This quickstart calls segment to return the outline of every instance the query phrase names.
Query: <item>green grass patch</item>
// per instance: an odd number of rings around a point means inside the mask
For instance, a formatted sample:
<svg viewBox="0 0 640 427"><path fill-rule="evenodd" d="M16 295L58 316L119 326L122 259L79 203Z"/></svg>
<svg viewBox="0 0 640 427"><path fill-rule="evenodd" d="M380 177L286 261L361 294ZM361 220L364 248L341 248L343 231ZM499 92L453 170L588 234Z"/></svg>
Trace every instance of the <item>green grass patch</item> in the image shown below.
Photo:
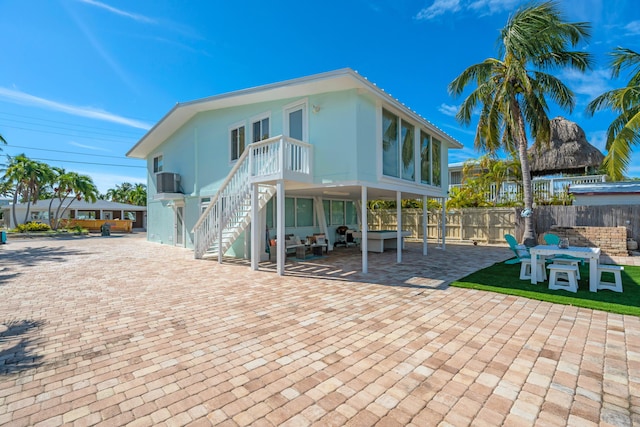
<svg viewBox="0 0 640 427"><path fill-rule="evenodd" d="M554 303L600 310L620 314L640 316L640 267L634 266L625 266L622 272L623 292L619 293L607 290L603 290L596 292L589 292L589 265L580 266L580 273L579 288L577 293L560 290L548 290L548 281L532 285L529 280L519 280L520 264L509 265L502 263L498 263L471 274L451 284L450 286L488 291L517 296ZM606 275L604 279L613 281L610 275Z"/></svg>

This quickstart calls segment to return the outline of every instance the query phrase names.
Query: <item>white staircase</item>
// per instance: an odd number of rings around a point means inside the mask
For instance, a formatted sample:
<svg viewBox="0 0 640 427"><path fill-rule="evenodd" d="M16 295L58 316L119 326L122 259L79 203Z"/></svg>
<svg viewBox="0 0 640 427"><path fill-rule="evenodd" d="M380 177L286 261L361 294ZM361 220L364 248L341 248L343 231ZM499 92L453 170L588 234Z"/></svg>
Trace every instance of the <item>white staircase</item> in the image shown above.
<svg viewBox="0 0 640 427"><path fill-rule="evenodd" d="M258 186L258 211L262 209L276 192L275 180L286 178L308 179L310 175L310 144L280 136L250 145L238 160L212 200L193 228L194 236L194 250L195 258L202 258L205 254L217 255L219 260L246 228L251 224L251 202L252 184Z"/></svg>

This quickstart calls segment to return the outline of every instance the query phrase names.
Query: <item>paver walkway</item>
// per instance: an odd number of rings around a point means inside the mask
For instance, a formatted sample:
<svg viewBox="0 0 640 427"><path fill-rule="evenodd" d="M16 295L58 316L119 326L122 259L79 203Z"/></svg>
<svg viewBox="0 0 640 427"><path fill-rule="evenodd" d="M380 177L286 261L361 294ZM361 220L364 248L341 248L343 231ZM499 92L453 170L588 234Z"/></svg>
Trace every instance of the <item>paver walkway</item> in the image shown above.
<svg viewBox="0 0 640 427"><path fill-rule="evenodd" d="M114 425L367 426L413 426L640 425L640 319L492 293L447 287L445 283L510 256L506 248L449 244L445 252L430 246L428 257L421 257L421 245L409 245L401 265L395 264L395 252L370 255L370 274L359 274L360 259L357 253L339 252L325 260L286 264L288 276L277 277L273 264L255 273L243 263L194 260L191 251L146 242L142 234L104 238L11 240L0 248L0 425Z"/></svg>

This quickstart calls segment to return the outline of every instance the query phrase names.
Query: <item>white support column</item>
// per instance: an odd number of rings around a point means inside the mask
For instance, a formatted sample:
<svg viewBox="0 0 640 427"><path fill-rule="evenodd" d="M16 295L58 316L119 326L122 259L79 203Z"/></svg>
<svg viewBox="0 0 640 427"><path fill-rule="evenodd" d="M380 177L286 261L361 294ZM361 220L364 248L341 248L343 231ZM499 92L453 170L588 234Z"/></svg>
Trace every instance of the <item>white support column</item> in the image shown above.
<svg viewBox="0 0 640 427"><path fill-rule="evenodd" d="M428 218L427 197L423 195L423 216L422 220L423 242L423 255L426 256L428 252L428 241L427 237L428 229L427 227L428 223Z"/></svg>
<svg viewBox="0 0 640 427"><path fill-rule="evenodd" d="M251 269L255 271L259 269L261 243L263 234L259 228L260 223L259 218L258 204L259 204L258 184L251 184L251 228L250 232L251 240Z"/></svg>
<svg viewBox="0 0 640 427"><path fill-rule="evenodd" d="M362 205L361 216L361 236L362 236L360 245L362 253L362 271L364 274L368 273L368 214L367 187L362 185L361 190L361 201Z"/></svg>
<svg viewBox="0 0 640 427"><path fill-rule="evenodd" d="M446 198L444 197L440 200L442 200L442 221L441 219L442 225L441 223L442 231L442 250L446 250L446 242L445 244L446 238Z"/></svg>
<svg viewBox="0 0 640 427"><path fill-rule="evenodd" d="M401 263L402 261L403 238L402 237L402 221L401 192L397 190L396 195L397 214L396 212L397 218L397 263Z"/></svg>
<svg viewBox="0 0 640 427"><path fill-rule="evenodd" d="M280 276L284 275L284 269L286 257L285 238L285 203L284 184L284 180L280 179L277 183L276 206L277 214L276 212L277 235L277 272Z"/></svg>

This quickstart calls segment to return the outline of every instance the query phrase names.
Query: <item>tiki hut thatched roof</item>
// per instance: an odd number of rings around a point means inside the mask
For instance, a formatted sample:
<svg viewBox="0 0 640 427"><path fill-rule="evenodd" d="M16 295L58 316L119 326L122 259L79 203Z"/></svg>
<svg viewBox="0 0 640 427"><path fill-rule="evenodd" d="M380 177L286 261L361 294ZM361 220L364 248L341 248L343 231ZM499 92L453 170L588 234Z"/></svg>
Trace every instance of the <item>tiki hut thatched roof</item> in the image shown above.
<svg viewBox="0 0 640 427"><path fill-rule="evenodd" d="M551 120L551 140L548 145L540 141L536 141L528 152L530 160L531 172L533 176L539 176L563 173L564 174L584 174L599 168L605 156L596 148L587 141L584 131L577 124L562 117L557 117Z"/></svg>

